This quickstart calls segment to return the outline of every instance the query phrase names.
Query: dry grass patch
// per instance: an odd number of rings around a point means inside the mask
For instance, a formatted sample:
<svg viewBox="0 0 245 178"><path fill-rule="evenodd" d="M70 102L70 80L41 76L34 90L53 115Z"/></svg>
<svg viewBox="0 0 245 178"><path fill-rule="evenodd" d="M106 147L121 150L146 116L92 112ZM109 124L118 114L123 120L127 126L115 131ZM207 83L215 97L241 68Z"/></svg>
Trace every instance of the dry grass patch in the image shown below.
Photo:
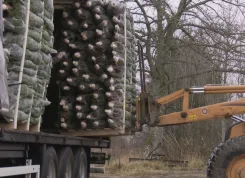
<svg viewBox="0 0 245 178"><path fill-rule="evenodd" d="M191 155L193 156L188 156L186 160L188 160L188 168L194 169L192 168L197 169L202 168L202 169L206 167L206 165L207 161L203 158L198 156L193 155L195 156Z"/></svg>
<svg viewBox="0 0 245 178"><path fill-rule="evenodd" d="M105 170L107 174L119 175L122 176L132 176L161 175L166 175L172 173L177 173L182 171L186 171L186 172L190 171L192 172L196 170L197 171L206 169L205 168L205 162L199 157L195 156L191 156L187 158L188 162L188 167L177 167L171 168L167 166L164 162L158 161L145 161L133 162L129 163L128 158L130 157L126 156L124 156L117 159L110 161L110 163L105 166Z"/></svg>
<svg viewBox="0 0 245 178"><path fill-rule="evenodd" d="M129 163L114 161L110 163L112 164L106 166L106 173L120 175L128 175L132 176L143 175L157 175L168 172L169 170L169 168L165 166L162 162L148 162L144 161L138 162Z"/></svg>

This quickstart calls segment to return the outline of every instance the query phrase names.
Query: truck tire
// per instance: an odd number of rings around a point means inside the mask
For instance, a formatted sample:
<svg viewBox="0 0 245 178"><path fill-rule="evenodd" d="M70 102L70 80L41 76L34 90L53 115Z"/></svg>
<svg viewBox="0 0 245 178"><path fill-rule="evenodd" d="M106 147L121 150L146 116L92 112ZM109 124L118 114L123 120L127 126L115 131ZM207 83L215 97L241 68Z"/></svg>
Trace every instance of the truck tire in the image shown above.
<svg viewBox="0 0 245 178"><path fill-rule="evenodd" d="M239 178L244 176L245 178L245 136L240 136L228 140L218 145L212 153L208 163L207 173L207 177L210 178Z"/></svg>
<svg viewBox="0 0 245 178"><path fill-rule="evenodd" d="M59 153L59 159L58 176L59 174L58 178L73 178L73 172L74 160L74 156L71 148L70 147L66 147L62 149Z"/></svg>
<svg viewBox="0 0 245 178"><path fill-rule="evenodd" d="M42 171L41 170L42 176L40 177L45 178L58 178L58 160L56 152L54 148L52 147L48 147L44 152L43 156Z"/></svg>
<svg viewBox="0 0 245 178"><path fill-rule="evenodd" d="M75 151L75 161L74 168L73 172L74 178L88 178L87 175L88 177L87 167L88 165L87 160L87 156L85 150L82 148L80 148Z"/></svg>

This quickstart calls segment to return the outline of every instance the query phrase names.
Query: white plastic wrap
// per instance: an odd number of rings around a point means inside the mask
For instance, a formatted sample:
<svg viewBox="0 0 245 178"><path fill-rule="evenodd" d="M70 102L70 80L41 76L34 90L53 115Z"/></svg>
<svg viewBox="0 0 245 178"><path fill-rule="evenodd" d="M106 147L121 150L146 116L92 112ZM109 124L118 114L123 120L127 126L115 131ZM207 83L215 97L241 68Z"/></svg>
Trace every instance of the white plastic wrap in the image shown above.
<svg viewBox="0 0 245 178"><path fill-rule="evenodd" d="M9 111L9 97L8 93L7 78L6 61L5 62L4 52L2 44L2 40L0 40L0 111L1 115L6 117Z"/></svg>
<svg viewBox="0 0 245 178"><path fill-rule="evenodd" d="M6 117L6 115L9 111L9 98L8 94L7 77L6 60L4 56L4 52L2 43L3 29L4 29L2 21L1 20L0 29L0 111L1 115ZM0 9L2 9L2 4L2 0L0 0ZM0 12L0 19L2 19L2 10Z"/></svg>

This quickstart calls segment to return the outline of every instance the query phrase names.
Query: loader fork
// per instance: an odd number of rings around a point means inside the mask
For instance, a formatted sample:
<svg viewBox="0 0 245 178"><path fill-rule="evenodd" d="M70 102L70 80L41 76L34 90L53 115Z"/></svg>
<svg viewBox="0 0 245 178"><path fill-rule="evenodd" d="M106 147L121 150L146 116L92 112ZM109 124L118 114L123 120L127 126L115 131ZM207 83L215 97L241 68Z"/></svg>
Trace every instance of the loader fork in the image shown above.
<svg viewBox="0 0 245 178"><path fill-rule="evenodd" d="M151 95L147 92L146 87L145 67L145 65L143 53L143 48L139 41L138 42L138 59L139 63L140 81L141 92L139 95L136 100L136 111L137 111L136 115L138 126L141 127L145 124L149 125L150 126L155 126L158 121L159 107L160 106Z"/></svg>

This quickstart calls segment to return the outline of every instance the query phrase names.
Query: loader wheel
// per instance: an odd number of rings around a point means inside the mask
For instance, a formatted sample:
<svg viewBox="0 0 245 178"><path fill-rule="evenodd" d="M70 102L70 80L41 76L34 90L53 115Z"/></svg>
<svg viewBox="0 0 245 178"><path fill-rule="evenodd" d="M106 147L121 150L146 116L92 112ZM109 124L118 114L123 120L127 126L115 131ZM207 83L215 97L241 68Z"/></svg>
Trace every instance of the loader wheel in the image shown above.
<svg viewBox="0 0 245 178"><path fill-rule="evenodd" d="M241 137L236 137L226 141L218 145L212 153L208 163L207 176L209 178L245 178L245 136L239 136Z"/></svg>

